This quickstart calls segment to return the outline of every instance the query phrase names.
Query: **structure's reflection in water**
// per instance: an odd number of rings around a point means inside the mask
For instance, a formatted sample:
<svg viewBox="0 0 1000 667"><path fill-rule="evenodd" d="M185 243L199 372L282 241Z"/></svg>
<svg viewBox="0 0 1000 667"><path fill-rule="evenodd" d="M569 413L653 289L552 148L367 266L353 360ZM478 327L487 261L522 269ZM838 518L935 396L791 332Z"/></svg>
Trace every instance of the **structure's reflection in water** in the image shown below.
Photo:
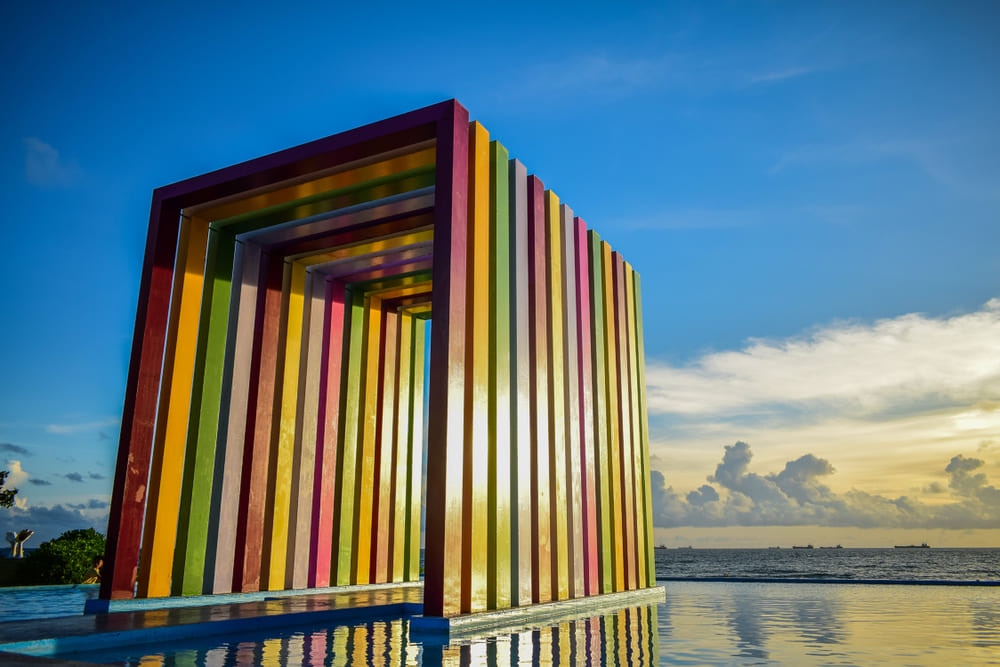
<svg viewBox="0 0 1000 667"><path fill-rule="evenodd" d="M211 648L174 646L170 651L151 651L122 658L120 652L115 661L119 664L152 667L207 666L211 667L301 665L447 665L464 666L483 665L501 667L521 665L626 665L649 666L658 664L657 606L621 609L603 616L567 621L554 625L494 636L455 641L447 645L415 642L410 639L408 620L376 621L358 625L315 629L266 638L248 638L242 641L221 642ZM82 656L89 660L105 660L109 656L90 654Z"/></svg>
<svg viewBox="0 0 1000 667"><path fill-rule="evenodd" d="M672 665L953 664L1000 665L1000 587L690 583L670 583L662 604L624 609L601 616L561 622L555 625L460 641L442 646L412 641L408 620L398 619L335 627L312 628L222 641L200 640L187 646L175 644L168 650L148 650L123 658L128 649L79 657L90 661L143 666L316 665Z"/></svg>

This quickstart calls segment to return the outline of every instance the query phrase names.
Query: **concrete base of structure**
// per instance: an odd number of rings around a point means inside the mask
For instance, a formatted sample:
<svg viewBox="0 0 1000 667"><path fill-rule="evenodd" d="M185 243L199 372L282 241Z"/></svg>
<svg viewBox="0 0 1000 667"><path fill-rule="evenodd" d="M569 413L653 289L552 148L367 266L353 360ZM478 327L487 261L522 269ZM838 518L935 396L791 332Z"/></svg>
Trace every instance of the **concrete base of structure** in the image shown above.
<svg viewBox="0 0 1000 667"><path fill-rule="evenodd" d="M296 590L267 591L189 596L122 599L111 600L91 599L85 602L84 614L105 614L110 613L217 605L276 600L294 597L355 592L414 587L422 589L422 581L409 582L361 585L354 585Z"/></svg>
<svg viewBox="0 0 1000 667"><path fill-rule="evenodd" d="M659 604L665 600L665 587L659 586L650 588L574 599L495 611L446 617L415 616L410 619L410 636L415 641L446 644L456 640L470 639L478 635L509 634L545 625L550 625L560 622L602 615L623 608Z"/></svg>

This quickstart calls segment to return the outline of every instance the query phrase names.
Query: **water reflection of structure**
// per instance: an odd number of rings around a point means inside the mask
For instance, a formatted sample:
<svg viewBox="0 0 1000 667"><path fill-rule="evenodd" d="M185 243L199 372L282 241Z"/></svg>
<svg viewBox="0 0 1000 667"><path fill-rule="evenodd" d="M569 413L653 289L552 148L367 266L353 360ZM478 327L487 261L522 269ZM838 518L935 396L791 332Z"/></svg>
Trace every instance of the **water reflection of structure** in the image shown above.
<svg viewBox="0 0 1000 667"><path fill-rule="evenodd" d="M602 616L564 621L556 625L491 636L482 636L455 644L443 645L422 644L410 641L408 620L377 621L359 625L316 629L262 640L234 641L210 648L185 649L169 655L147 655L132 659L145 667L196 664L217 667L240 665L273 666L291 664L318 665L483 665L500 667L521 664L544 665L656 665L659 660L657 606L625 608Z"/></svg>

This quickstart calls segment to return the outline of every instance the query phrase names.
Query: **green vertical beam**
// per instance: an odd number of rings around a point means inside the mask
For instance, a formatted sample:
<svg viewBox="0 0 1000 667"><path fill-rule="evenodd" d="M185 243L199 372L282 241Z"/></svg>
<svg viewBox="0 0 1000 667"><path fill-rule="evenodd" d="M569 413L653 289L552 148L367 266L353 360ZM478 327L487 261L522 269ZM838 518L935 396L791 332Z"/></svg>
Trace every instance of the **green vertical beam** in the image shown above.
<svg viewBox="0 0 1000 667"><path fill-rule="evenodd" d="M503 609L511 606L511 488L509 482L512 470L511 425L511 378L509 373L511 354L510 315L511 285L509 265L510 243L508 153L502 145L493 140L490 145L490 226L491 238L490 277L490 376L489 454L491 471L489 492L490 522L488 552L490 559L488 566L490 583L487 609Z"/></svg>
<svg viewBox="0 0 1000 667"><path fill-rule="evenodd" d="M195 595L213 592L203 587L214 472L214 463L221 402L235 247L235 236L210 229L209 234L206 273L194 377L187 447L181 493L181 509L172 584L172 595Z"/></svg>
<svg viewBox="0 0 1000 667"><path fill-rule="evenodd" d="M358 473L357 468L357 455L361 410L360 400L362 387L361 381L364 368L362 355L363 347L365 315L364 294L359 290L348 291L350 319L348 329L347 356L345 367L342 397L341 427L339 431L337 478L340 482L337 491L337 504L335 510L335 533L337 544L333 582L337 585L348 585L354 583L352 561L355 549L354 541L355 497Z"/></svg>
<svg viewBox="0 0 1000 667"><path fill-rule="evenodd" d="M592 230L587 234L590 254L591 312L592 322L592 351L594 375L594 436L597 459L596 472L600 585L600 593L610 593L613 589L612 553L616 546L612 537L611 511L611 484L608 473L609 469L608 402L605 372L606 337L605 333L604 262L600 236Z"/></svg>

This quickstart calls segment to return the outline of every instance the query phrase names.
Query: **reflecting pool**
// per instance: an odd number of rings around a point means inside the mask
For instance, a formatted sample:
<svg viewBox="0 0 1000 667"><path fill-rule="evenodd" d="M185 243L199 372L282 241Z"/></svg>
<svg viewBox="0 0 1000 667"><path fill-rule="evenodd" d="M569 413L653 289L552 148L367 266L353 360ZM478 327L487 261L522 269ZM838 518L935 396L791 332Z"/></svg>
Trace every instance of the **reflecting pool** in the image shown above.
<svg viewBox="0 0 1000 667"><path fill-rule="evenodd" d="M443 646L411 640L407 618L399 618L347 626L299 628L282 633L201 640L188 646L176 643L168 647L123 648L110 652L65 655L78 659L127 665L350 665L754 665L1000 665L1000 587L671 582L666 585L666 600L659 605L625 609L609 614L464 641Z"/></svg>

